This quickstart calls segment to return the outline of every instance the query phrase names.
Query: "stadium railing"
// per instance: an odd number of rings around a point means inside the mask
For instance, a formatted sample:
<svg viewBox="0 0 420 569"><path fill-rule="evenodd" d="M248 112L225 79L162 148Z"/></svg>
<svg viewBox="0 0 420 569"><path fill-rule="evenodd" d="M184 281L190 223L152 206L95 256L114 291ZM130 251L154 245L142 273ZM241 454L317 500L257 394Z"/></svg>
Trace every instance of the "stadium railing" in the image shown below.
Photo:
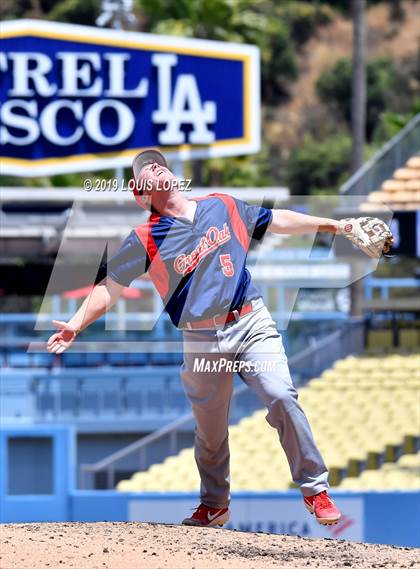
<svg viewBox="0 0 420 569"><path fill-rule="evenodd" d="M368 161L349 178L340 188L340 194L347 196L361 196L366 195L373 191L378 190L384 181L392 177L395 170L401 166L412 156L420 151L420 112L399 132L388 142Z"/></svg>

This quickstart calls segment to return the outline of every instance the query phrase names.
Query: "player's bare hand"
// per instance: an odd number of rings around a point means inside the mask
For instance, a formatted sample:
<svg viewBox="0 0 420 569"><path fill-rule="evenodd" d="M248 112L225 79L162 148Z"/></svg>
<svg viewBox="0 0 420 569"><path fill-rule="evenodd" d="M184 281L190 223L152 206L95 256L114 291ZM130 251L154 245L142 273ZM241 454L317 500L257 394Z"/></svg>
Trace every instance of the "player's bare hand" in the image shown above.
<svg viewBox="0 0 420 569"><path fill-rule="evenodd" d="M67 349L68 349L75 339L77 334L76 330L69 324L63 321L52 320L52 322L58 331L52 335L49 339L47 343L47 351L51 353L59 354L63 353Z"/></svg>

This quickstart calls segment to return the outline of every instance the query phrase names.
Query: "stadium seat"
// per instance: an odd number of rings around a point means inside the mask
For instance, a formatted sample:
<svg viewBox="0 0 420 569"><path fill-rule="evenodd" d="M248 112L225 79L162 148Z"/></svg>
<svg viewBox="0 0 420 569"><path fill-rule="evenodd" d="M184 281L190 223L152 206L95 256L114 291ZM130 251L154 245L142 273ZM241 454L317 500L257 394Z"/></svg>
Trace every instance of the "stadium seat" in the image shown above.
<svg viewBox="0 0 420 569"><path fill-rule="evenodd" d="M399 459L398 464L400 467L410 469L417 470L415 469L420 470L420 453L416 454L408 454L404 455Z"/></svg>
<svg viewBox="0 0 420 569"><path fill-rule="evenodd" d="M68 367L80 367L84 366L84 354L80 353L64 352L61 357L63 365L63 366Z"/></svg>
<svg viewBox="0 0 420 569"><path fill-rule="evenodd" d="M107 413L114 415L120 411L121 407L120 403L121 395L120 379L107 376L99 377L95 376L88 378L81 384L80 395L80 412L85 414L102 415Z"/></svg>
<svg viewBox="0 0 420 569"><path fill-rule="evenodd" d="M39 412L41 416L44 416L55 411L55 398L53 394L49 391L43 391L37 394L36 402L38 414Z"/></svg>
<svg viewBox="0 0 420 569"><path fill-rule="evenodd" d="M164 404L162 391L159 389L155 389L157 390L152 390L148 391L146 395L147 397L147 401L146 405L149 412L153 411L155 414L159 414L163 412Z"/></svg>
<svg viewBox="0 0 420 569"><path fill-rule="evenodd" d="M29 355L31 355L31 362L32 366L37 367L50 367L53 365L55 356L53 354L45 353L34 353Z"/></svg>
<svg viewBox="0 0 420 569"><path fill-rule="evenodd" d="M142 366L147 364L148 362L148 354L140 352L139 353L133 352L135 353L129 353L128 356L128 360L130 365L137 366Z"/></svg>
<svg viewBox="0 0 420 569"><path fill-rule="evenodd" d="M397 169L394 173L394 179L399 180L404 180L404 181L408 180L417 179L418 175L417 168L405 167L407 168L401 168Z"/></svg>
<svg viewBox="0 0 420 569"><path fill-rule="evenodd" d="M370 330L368 334L368 349L373 351L378 350L378 351L387 350L391 349L393 340L391 330Z"/></svg>
<svg viewBox="0 0 420 569"><path fill-rule="evenodd" d="M111 352L107 354L106 359L107 363L114 366L126 366L128 362L128 360L129 354L117 352Z"/></svg>
<svg viewBox="0 0 420 569"><path fill-rule="evenodd" d="M381 209L381 204L384 204L394 210L415 210L420 208L420 156L412 156L406 163L404 167L396 169L392 178L383 182L381 186L374 191L368 194L366 201L359 206L360 210L364 212Z"/></svg>
<svg viewBox="0 0 420 569"><path fill-rule="evenodd" d="M8 356L8 363L10 367L17 367L22 368L20 367L28 368L32 367L32 363L31 354L24 352L11 352Z"/></svg>
<svg viewBox="0 0 420 569"><path fill-rule="evenodd" d="M166 353L159 353L151 352L150 357L150 363L153 365L172 365L176 363L179 359L179 358L178 354Z"/></svg>
<svg viewBox="0 0 420 569"><path fill-rule="evenodd" d="M76 416L80 411L80 393L82 381L81 379L72 377L74 378L67 378L57 381L54 387L57 389L59 405L60 414Z"/></svg>
<svg viewBox="0 0 420 569"><path fill-rule="evenodd" d="M189 403L185 395L185 393L179 390L170 390L167 395L168 397L168 402L170 409L175 411L180 414L185 413L190 409Z"/></svg>
<svg viewBox="0 0 420 569"><path fill-rule="evenodd" d="M102 353L93 352L89 352L85 354L84 355L84 365L89 366L99 366L104 365L105 361L104 356Z"/></svg>
<svg viewBox="0 0 420 569"><path fill-rule="evenodd" d="M399 331L399 346L409 350L418 349L420 346L420 330L412 329L403 329Z"/></svg>
<svg viewBox="0 0 420 569"><path fill-rule="evenodd" d="M367 470L358 477L350 477L343 480L338 489L349 490L420 490L420 453L403 455L396 463L384 463L381 468L374 470Z"/></svg>

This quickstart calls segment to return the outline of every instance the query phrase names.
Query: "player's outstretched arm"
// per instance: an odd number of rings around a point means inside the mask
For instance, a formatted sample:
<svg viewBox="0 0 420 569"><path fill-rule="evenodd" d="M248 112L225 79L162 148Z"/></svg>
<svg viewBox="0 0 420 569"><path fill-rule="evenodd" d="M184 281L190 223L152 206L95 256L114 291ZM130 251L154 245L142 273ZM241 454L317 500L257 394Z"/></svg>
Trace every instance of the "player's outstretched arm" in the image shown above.
<svg viewBox="0 0 420 569"><path fill-rule="evenodd" d="M280 234L293 234L297 235L300 234L322 232L337 233L339 225L339 222L333 219L313 216L299 213L290 210L276 209L272 211L272 220L268 228L268 231Z"/></svg>
<svg viewBox="0 0 420 569"><path fill-rule="evenodd" d="M388 254L393 244L393 235L388 225L381 219L369 217L351 218L342 219L338 221L332 219L312 216L294 212L289 210L273 210L273 214L272 221L268 228L268 231L283 234L299 234L319 232L329 232L344 236L371 258L378 259L384 254Z"/></svg>
<svg viewBox="0 0 420 569"><path fill-rule="evenodd" d="M122 292L124 287L110 279L106 278L92 289L91 293L86 297L81 306L72 318L67 322L53 320L53 324L58 330L49 339L47 345L47 350L52 353L60 354L70 347L79 332L86 328L100 317L112 307L118 299Z"/></svg>

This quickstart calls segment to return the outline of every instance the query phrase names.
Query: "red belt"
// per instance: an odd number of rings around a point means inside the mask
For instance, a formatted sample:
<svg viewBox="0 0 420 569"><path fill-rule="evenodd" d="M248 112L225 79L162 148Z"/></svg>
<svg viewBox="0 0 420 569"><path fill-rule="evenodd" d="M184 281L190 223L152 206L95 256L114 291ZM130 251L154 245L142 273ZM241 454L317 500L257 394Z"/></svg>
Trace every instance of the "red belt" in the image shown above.
<svg viewBox="0 0 420 569"><path fill-rule="evenodd" d="M234 320L238 320L243 316L252 312L252 302L249 302L241 307L240 309L231 311L229 313L222 315L217 315L211 318L206 319L198 321L188 322L186 323L185 328L190 330L197 329L206 329L224 325Z"/></svg>

